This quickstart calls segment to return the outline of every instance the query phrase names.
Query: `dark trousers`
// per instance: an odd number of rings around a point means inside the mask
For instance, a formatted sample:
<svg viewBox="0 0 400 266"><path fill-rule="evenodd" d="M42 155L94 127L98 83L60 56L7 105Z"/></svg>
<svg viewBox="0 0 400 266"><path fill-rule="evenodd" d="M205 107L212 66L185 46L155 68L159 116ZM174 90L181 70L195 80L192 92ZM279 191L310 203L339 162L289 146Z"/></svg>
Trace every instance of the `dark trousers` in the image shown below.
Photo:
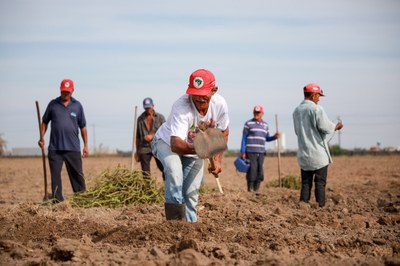
<svg viewBox="0 0 400 266"><path fill-rule="evenodd" d="M162 173L163 180L165 181L164 169L162 164L156 157L155 158L152 153L138 153L138 156L141 164L141 168L143 172L144 177L149 177L151 173L150 170L150 162L152 157L154 157L155 161L158 168Z"/></svg>
<svg viewBox="0 0 400 266"><path fill-rule="evenodd" d="M325 192L326 182L327 178L328 166L323 167L317 170L308 171L301 169L301 175L302 183L300 195L300 201L308 202L310 199L313 181L314 181L315 185L315 196L318 203L319 207L323 207L325 204Z"/></svg>
<svg viewBox="0 0 400 266"><path fill-rule="evenodd" d="M250 166L249 170L246 174L246 177L248 182L262 182L264 179L264 175L263 166L265 154L263 153L247 153L247 158L250 162Z"/></svg>
<svg viewBox="0 0 400 266"><path fill-rule="evenodd" d="M264 175L263 166L265 154L263 153L247 153L247 158L250 163L250 167L247 173L246 174L247 186L247 190L250 192L254 191L256 192L258 191L260 187L260 183L264 180Z"/></svg>
<svg viewBox="0 0 400 266"><path fill-rule="evenodd" d="M82 167L82 160L80 152L72 151L58 151L48 150L48 157L50 168L51 175L52 197L56 201L60 202L64 200L62 192L62 183L61 174L63 162L65 162L66 167L72 188L74 193L79 192L85 191L86 187Z"/></svg>

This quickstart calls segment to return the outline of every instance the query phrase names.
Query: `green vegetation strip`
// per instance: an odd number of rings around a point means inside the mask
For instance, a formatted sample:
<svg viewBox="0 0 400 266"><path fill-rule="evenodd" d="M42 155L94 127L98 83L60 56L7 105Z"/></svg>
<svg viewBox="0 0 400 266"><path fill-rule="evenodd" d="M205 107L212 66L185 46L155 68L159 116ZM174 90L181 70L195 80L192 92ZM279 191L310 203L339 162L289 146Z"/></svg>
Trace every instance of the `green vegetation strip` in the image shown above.
<svg viewBox="0 0 400 266"><path fill-rule="evenodd" d="M107 169L100 174L96 179L95 187L84 192L74 194L70 201L72 207L78 207L88 208L92 207L119 207L133 204L148 203L157 203L163 201L163 190L157 188L155 177L143 178L142 171L131 171L127 168L118 166L118 167L111 169Z"/></svg>
<svg viewBox="0 0 400 266"><path fill-rule="evenodd" d="M301 177L297 176L285 176L285 177L281 179L282 188L283 187L291 189L300 189L301 187ZM279 180L274 180L266 184L267 187L279 187Z"/></svg>

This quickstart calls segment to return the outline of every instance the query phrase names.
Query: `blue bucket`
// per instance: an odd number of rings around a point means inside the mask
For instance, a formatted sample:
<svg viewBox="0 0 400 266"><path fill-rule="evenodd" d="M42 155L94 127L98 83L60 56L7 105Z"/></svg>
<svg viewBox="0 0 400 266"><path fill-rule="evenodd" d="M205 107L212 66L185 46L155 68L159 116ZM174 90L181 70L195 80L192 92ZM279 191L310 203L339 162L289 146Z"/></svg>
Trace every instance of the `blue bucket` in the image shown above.
<svg viewBox="0 0 400 266"><path fill-rule="evenodd" d="M239 156L234 160L234 164L235 166L237 171L245 173L247 173L250 167L250 164L241 158L241 156Z"/></svg>

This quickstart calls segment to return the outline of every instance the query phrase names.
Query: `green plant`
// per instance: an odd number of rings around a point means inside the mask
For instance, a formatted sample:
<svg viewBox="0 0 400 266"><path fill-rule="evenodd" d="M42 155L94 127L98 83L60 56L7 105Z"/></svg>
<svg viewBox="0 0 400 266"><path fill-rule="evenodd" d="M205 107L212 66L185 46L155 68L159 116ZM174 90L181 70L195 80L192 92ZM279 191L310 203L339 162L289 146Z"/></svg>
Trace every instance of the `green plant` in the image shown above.
<svg viewBox="0 0 400 266"><path fill-rule="evenodd" d="M204 195L210 193L214 191L215 190L211 188L204 184L202 184L199 191L200 195Z"/></svg>
<svg viewBox="0 0 400 266"><path fill-rule="evenodd" d="M288 188L291 189L300 189L301 187L301 178L298 176L286 176L281 179L281 183L282 187ZM268 183L267 183L266 187L279 187L279 180L274 180Z"/></svg>
<svg viewBox="0 0 400 266"><path fill-rule="evenodd" d="M74 194L70 201L71 206L88 208L93 207L117 207L142 203L155 203L163 201L163 193L162 189L158 189L156 185L156 181L154 177L144 178L141 171L131 171L127 168L119 166L113 169L108 169L102 172L100 176L96 180L95 187L84 192Z"/></svg>
<svg viewBox="0 0 400 266"><path fill-rule="evenodd" d="M333 145L329 146L329 148L331 155L337 156L342 155L348 155L349 153L349 151L345 149L343 149L338 145Z"/></svg>

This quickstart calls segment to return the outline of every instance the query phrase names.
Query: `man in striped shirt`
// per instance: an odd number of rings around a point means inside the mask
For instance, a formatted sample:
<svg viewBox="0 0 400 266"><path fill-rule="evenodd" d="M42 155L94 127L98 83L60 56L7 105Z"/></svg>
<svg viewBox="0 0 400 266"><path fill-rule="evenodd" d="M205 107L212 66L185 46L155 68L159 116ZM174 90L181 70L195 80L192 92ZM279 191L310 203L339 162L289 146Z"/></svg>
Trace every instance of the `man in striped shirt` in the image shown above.
<svg viewBox="0 0 400 266"><path fill-rule="evenodd" d="M272 136L270 136L268 124L262 119L264 112L263 107L259 105L254 107L253 113L254 117L246 122L244 126L242 137L241 150L241 155L243 159L247 159L250 163L250 168L246 175L247 183L247 188L249 192L255 191L259 191L260 184L264 179L264 175L263 166L265 154L266 153L265 144L266 141L270 142L279 138L279 133L277 132Z"/></svg>

